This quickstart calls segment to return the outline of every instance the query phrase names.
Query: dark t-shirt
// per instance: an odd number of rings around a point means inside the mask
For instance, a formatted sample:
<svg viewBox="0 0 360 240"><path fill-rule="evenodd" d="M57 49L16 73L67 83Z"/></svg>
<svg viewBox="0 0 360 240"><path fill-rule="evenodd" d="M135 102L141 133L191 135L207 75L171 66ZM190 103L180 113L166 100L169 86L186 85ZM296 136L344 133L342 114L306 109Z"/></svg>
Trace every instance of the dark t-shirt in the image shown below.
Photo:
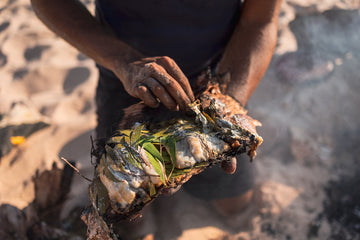
<svg viewBox="0 0 360 240"><path fill-rule="evenodd" d="M96 0L96 13L101 22L110 26L120 39L141 52L147 56L168 56L174 59L185 74L189 78L198 74L217 59L223 51L238 19L241 4L241 0Z"/></svg>

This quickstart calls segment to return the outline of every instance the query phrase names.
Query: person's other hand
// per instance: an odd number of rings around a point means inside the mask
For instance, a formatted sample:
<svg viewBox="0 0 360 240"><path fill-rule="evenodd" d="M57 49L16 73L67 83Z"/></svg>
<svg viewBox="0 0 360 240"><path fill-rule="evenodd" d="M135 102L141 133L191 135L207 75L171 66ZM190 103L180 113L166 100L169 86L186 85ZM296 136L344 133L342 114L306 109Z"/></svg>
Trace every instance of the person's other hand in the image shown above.
<svg viewBox="0 0 360 240"><path fill-rule="evenodd" d="M233 174L236 170L237 161L236 157L232 157L229 159L223 160L221 163L221 167L223 171L229 174Z"/></svg>
<svg viewBox="0 0 360 240"><path fill-rule="evenodd" d="M118 76L122 82L126 91L132 96L142 99L147 106L155 108L158 107L160 102L166 107L172 111L185 110L187 109L189 104L195 100L191 87L187 78L172 58L164 56L162 57L155 57L143 58L137 61L132 62L114 71Z"/></svg>

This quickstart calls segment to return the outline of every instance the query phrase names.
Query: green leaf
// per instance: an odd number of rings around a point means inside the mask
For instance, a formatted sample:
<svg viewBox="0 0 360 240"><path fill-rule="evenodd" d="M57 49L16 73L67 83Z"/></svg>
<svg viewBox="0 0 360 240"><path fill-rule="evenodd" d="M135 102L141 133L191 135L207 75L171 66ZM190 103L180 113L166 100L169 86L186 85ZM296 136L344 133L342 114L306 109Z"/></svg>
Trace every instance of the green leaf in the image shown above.
<svg viewBox="0 0 360 240"><path fill-rule="evenodd" d="M176 168L173 170L172 177L173 178L180 176L184 174L192 172L191 171L191 170L190 168L182 169L178 169Z"/></svg>
<svg viewBox="0 0 360 240"><path fill-rule="evenodd" d="M92 186L93 190L91 191L90 192L90 199L93 201L91 202L95 202L100 214L101 215L105 214L107 208L109 204L109 199L107 190L98 177L94 179Z"/></svg>
<svg viewBox="0 0 360 240"><path fill-rule="evenodd" d="M163 162L162 156L161 155L157 148L150 142L144 142L142 145L142 147L154 157Z"/></svg>
<svg viewBox="0 0 360 240"><path fill-rule="evenodd" d="M126 130L120 130L119 132L127 136L130 136L130 133L133 131L128 129Z"/></svg>
<svg viewBox="0 0 360 240"><path fill-rule="evenodd" d="M107 144L115 143L116 144L120 143L121 139L125 137L123 136L113 136L115 137L111 137L107 142Z"/></svg>
<svg viewBox="0 0 360 240"><path fill-rule="evenodd" d="M154 184L151 182L149 182L150 197L154 197L152 196L156 195L156 190Z"/></svg>
<svg viewBox="0 0 360 240"><path fill-rule="evenodd" d="M138 168L143 169L141 164L140 162L140 158L137 153L137 152L132 149L131 147L126 144L126 145L123 146L125 147L127 152L128 152L128 158L125 159L132 165Z"/></svg>
<svg viewBox="0 0 360 240"><path fill-rule="evenodd" d="M122 145L117 147L120 147L124 145L128 144L128 141L125 140L125 135L120 141L120 143L118 144ZM127 136L127 138L128 138L128 137Z"/></svg>
<svg viewBox="0 0 360 240"><path fill-rule="evenodd" d="M165 137L169 134L165 132L167 132L169 128L169 127L167 128L162 130L151 135L155 138L158 139L160 137Z"/></svg>
<svg viewBox="0 0 360 240"><path fill-rule="evenodd" d="M171 165L172 165L172 161L170 156L168 152L168 150L164 150L166 151L162 151L161 154L162 154L162 158L166 167L170 164Z"/></svg>
<svg viewBox="0 0 360 240"><path fill-rule="evenodd" d="M123 130L119 131L119 132L124 135L122 139L120 141L121 144L125 143L130 144L130 136L132 131L130 130Z"/></svg>
<svg viewBox="0 0 360 240"><path fill-rule="evenodd" d="M165 186L166 184L166 182L164 174L163 166L161 162L153 157L153 156L150 152L146 151L147 156L151 164L154 168L157 174L159 175L160 179Z"/></svg>
<svg viewBox="0 0 360 240"><path fill-rule="evenodd" d="M135 146L135 144L139 139L141 135L144 125L140 125L136 127L130 134L130 145Z"/></svg>
<svg viewBox="0 0 360 240"><path fill-rule="evenodd" d="M167 149L169 153L172 164L171 172L170 173L168 177L170 178L171 175L175 167L176 159L176 140L174 136L172 136L167 138Z"/></svg>
<svg viewBox="0 0 360 240"><path fill-rule="evenodd" d="M140 136L140 137L136 143L136 145L142 146L145 142L152 142L153 140L153 136L145 136L144 135Z"/></svg>
<svg viewBox="0 0 360 240"><path fill-rule="evenodd" d="M169 149L169 152L171 159L173 162L174 164L176 161L176 139L173 135L172 137L168 137L167 140L167 145Z"/></svg>

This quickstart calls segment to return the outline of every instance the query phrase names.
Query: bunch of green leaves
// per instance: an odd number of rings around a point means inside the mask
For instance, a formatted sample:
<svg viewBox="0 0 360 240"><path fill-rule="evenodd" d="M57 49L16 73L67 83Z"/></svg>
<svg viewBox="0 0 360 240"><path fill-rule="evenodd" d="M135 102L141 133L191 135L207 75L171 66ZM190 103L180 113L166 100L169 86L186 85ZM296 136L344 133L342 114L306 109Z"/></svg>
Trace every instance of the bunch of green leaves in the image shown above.
<svg viewBox="0 0 360 240"><path fill-rule="evenodd" d="M176 159L176 142L187 135L186 133L203 132L205 128L213 128L216 124L216 118L215 114L207 114L199 109L199 102L195 102L190 106L196 116L197 120L176 120L172 122L168 122L168 127L155 131L150 132L144 128L144 125L138 125L132 129L124 130L119 130L116 135L109 139L105 147L106 153L116 152L113 159L122 159L137 168L142 169L142 163L148 164L148 162L153 166L162 183L166 186L172 186L175 178L183 176L185 174L191 173L193 169L199 168L203 168L209 165L209 162L198 163L191 168L183 169L179 169L175 167ZM142 159L139 148L145 151L148 161ZM117 160L117 164L121 165L122 163Z"/></svg>
<svg viewBox="0 0 360 240"><path fill-rule="evenodd" d="M109 154L115 152L120 155L111 157L114 159L124 159L130 164L137 168L143 169L142 167L142 163L147 163L140 155L138 149L141 148L145 151L147 158L155 170L163 184L166 185L172 180L170 180L175 168L176 156L176 142L177 138L173 131L168 128L164 129L153 134L144 129L144 125L139 125L131 130L124 130L118 131L114 137L110 138L105 147L106 153ZM117 161L117 165L125 164L123 162Z"/></svg>

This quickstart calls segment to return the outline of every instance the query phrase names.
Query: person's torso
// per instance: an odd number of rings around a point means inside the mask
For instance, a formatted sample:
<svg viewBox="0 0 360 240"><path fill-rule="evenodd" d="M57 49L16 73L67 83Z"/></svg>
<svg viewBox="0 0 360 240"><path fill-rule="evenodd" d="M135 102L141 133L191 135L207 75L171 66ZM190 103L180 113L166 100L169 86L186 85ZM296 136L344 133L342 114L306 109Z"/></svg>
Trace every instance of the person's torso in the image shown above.
<svg viewBox="0 0 360 240"><path fill-rule="evenodd" d="M239 0L96 0L97 12L97 16L101 22L108 24L121 40L140 51L147 56L168 56L174 59L187 76L191 76L197 74L201 71L222 53L233 30L237 22L241 4Z"/></svg>

